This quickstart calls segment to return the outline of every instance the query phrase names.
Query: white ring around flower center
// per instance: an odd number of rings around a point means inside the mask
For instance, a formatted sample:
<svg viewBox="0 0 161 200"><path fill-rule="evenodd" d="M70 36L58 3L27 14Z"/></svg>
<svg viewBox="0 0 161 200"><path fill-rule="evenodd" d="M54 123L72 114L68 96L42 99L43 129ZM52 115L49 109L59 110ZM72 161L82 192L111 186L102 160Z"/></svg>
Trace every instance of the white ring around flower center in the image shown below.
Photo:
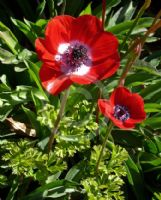
<svg viewBox="0 0 161 200"><path fill-rule="evenodd" d="M91 52L90 48L86 45L78 41L72 41L69 43L64 43L60 44L57 50L58 53L56 54L54 58L56 62L59 62L61 67L61 71L66 74L70 74L82 76L87 74L89 71L92 65L92 61Z"/></svg>

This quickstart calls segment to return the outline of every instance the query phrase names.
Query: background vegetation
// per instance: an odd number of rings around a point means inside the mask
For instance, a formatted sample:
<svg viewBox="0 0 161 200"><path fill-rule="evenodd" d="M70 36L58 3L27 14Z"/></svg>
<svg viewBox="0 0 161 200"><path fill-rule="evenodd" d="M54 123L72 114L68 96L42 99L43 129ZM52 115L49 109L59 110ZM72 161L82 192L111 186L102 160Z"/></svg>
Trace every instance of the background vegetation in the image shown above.
<svg viewBox="0 0 161 200"><path fill-rule="evenodd" d="M144 2L140 1L113 0L107 1L105 29L118 37L120 45L121 67L114 76L95 85L82 86L78 85L72 85L64 116L61 122L53 150L49 155L47 151L47 143L59 109L61 96L52 96L45 92L41 85L38 74L41 64L35 52L34 42L37 37L43 37L46 24L50 18L62 13L65 8L65 13L76 17L83 14L92 14L100 18L102 14L101 1L67 0L65 6L63 0L15 0L11 1L1 0L0 5L0 126L0 198L8 200L17 199L29 200L44 199L80 199L101 200L112 199L161 200L161 194L161 80L161 55L160 28L147 37L139 58L134 62L125 82L125 86L141 95L145 101L145 110L148 118L134 130L127 131L114 129L106 147L99 169L99 173L95 175L95 169L105 132L107 119L100 115L99 126L96 122L96 108L99 89L103 91L103 96L107 98L114 87L116 87L121 73L132 55L128 47L138 38L143 38L153 22L156 15L160 9L160 2L153 0L148 8L137 18L139 12Z"/></svg>

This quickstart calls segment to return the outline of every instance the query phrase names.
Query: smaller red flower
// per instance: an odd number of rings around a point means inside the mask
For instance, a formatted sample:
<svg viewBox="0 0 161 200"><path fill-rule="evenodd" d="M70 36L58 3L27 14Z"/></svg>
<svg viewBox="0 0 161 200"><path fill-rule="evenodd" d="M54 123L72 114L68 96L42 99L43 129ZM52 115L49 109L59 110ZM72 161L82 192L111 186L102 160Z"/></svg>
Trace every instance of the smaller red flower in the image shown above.
<svg viewBox="0 0 161 200"><path fill-rule="evenodd" d="M144 102L141 96L135 93L132 93L127 89L123 87L119 87L113 91L111 95L109 100L103 99L99 99L98 102L99 109L102 114L111 119L114 124L118 127L122 129L129 129L134 128L136 123L138 123L142 121L146 118L146 114L144 110Z"/></svg>

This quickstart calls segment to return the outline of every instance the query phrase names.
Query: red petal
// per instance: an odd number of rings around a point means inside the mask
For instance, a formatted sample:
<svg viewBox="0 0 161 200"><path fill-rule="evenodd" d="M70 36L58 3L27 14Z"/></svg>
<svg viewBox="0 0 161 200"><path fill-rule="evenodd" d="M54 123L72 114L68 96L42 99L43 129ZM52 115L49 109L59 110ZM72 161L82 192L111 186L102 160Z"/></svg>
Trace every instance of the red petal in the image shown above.
<svg viewBox="0 0 161 200"><path fill-rule="evenodd" d="M87 74L83 76L74 75L70 75L70 79L74 82L80 84L90 84L96 81L97 79L97 78L89 74Z"/></svg>
<svg viewBox="0 0 161 200"><path fill-rule="evenodd" d="M51 51L52 49L57 50L59 44L64 43L68 43L70 39L71 28L71 24L72 24L74 20L75 22L75 18L72 17L67 15L62 15L64 16L58 16L51 19L47 25L45 33L46 39L46 40L50 45Z"/></svg>
<svg viewBox="0 0 161 200"><path fill-rule="evenodd" d="M37 40L36 38L35 44L37 53L40 60L50 67L58 71L60 71L60 66L58 65L57 64L54 60L54 54L52 54L48 49L50 48L48 48L49 46L44 39L38 38Z"/></svg>
<svg viewBox="0 0 161 200"><path fill-rule="evenodd" d="M131 129L135 127L135 122L132 122L131 119L126 120L124 123L123 122L125 129Z"/></svg>
<svg viewBox="0 0 161 200"><path fill-rule="evenodd" d="M51 66L55 66L54 60L54 56L50 51L49 53L48 46L49 45L47 45L45 40L40 38L39 38L37 39L36 39L35 43L36 51L38 55L39 59Z"/></svg>
<svg viewBox="0 0 161 200"><path fill-rule="evenodd" d="M145 119L146 118L146 114L144 110L144 103L143 98L139 95L135 93L129 98L130 104L128 106L130 113L130 118L131 118L137 122L139 122Z"/></svg>
<svg viewBox="0 0 161 200"><path fill-rule="evenodd" d="M112 93L110 97L110 101L115 105L119 104L120 105L125 105L123 106L128 105L125 103L130 103L127 99L132 95L130 91L126 88L122 87L119 87L115 89Z"/></svg>
<svg viewBox="0 0 161 200"><path fill-rule="evenodd" d="M111 76L116 72L120 65L120 59L118 53L116 53L111 56L112 57L107 58L104 62L101 62L96 64L96 61L95 64L97 65L93 65L91 68L90 72L89 72L91 76L96 77L97 77L98 80L102 80L107 78Z"/></svg>
<svg viewBox="0 0 161 200"><path fill-rule="evenodd" d="M111 118L111 114L113 113L113 108L108 100L103 99L99 99L98 101L98 105L100 112L104 115L109 118Z"/></svg>
<svg viewBox="0 0 161 200"><path fill-rule="evenodd" d="M146 118L146 114L144 110L144 102L141 96L137 94L133 93L135 94L132 93L127 89L123 87L118 87L120 88L115 89L110 98L110 100L111 104L116 105L118 105L117 104L126 106L128 109L130 114L130 118L124 122L123 123L124 128L134 128L134 124L142 121Z"/></svg>
<svg viewBox="0 0 161 200"><path fill-rule="evenodd" d="M90 40L94 37L93 36L97 34L98 32L103 31L102 27L102 23L101 22L97 17L90 15L85 15L78 17L74 22L73 20L71 36L72 40L78 40L85 43L86 44L90 44Z"/></svg>
<svg viewBox="0 0 161 200"><path fill-rule="evenodd" d="M131 129L135 127L135 124L133 123L128 122L128 120L124 122L122 122L122 121L117 119L113 116L110 117L110 118L114 124L118 127L122 129Z"/></svg>
<svg viewBox="0 0 161 200"><path fill-rule="evenodd" d="M43 87L50 93L54 95L56 95L62 91L68 88L72 83L72 81L68 78L70 77L63 74L60 72L55 71L54 69L50 68L44 64L41 68L39 74L40 78L42 82Z"/></svg>
<svg viewBox="0 0 161 200"><path fill-rule="evenodd" d="M116 55L118 50L118 41L116 37L111 33L107 32L99 32L93 39L93 41L90 46L91 48L92 54L92 58L93 62L102 62L102 60L109 58L114 54Z"/></svg>
<svg viewBox="0 0 161 200"><path fill-rule="evenodd" d="M135 128L135 124L133 122L133 124L125 122L124 124L123 122L123 126L119 128L126 129L131 129Z"/></svg>
<svg viewBox="0 0 161 200"><path fill-rule="evenodd" d="M99 99L98 102L99 109L102 114L108 118L118 127L122 129L129 129L134 128L134 123L128 120L124 122L123 122L120 120L116 119L113 115L113 107L110 102L110 101L103 99Z"/></svg>
<svg viewBox="0 0 161 200"><path fill-rule="evenodd" d="M90 84L96 82L96 81L105 79L111 76L115 73L119 66L120 65L119 60L118 54L114 55L113 54L113 58L108 59L100 64L98 64L94 66L89 67L89 71L85 75L81 76L82 75L76 75L72 74L71 76L71 80L74 82L81 84Z"/></svg>

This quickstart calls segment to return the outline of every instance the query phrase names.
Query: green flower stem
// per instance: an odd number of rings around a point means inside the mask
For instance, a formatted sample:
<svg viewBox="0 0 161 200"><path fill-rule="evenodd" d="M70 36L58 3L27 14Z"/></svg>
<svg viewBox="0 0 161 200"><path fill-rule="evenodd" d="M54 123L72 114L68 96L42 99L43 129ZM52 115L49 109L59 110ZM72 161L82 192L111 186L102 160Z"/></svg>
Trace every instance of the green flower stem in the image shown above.
<svg viewBox="0 0 161 200"><path fill-rule="evenodd" d="M123 86L125 81L125 79L129 71L134 63L138 56L137 52L136 55L135 53L131 59L131 56L128 60L124 70L123 71L123 72L118 82L118 86Z"/></svg>
<svg viewBox="0 0 161 200"><path fill-rule="evenodd" d="M99 108L97 103L96 108L96 123L99 124ZM103 91L102 92L102 88L99 88L98 95L98 99L101 99ZM100 135L99 134L99 128L97 128L96 132L96 136Z"/></svg>
<svg viewBox="0 0 161 200"><path fill-rule="evenodd" d="M107 142L107 140L113 128L113 124L114 123L110 122L109 127L107 129L106 136L105 134L104 142L103 142L101 150L99 156L96 166L96 174L98 172L99 164L103 155L103 152Z"/></svg>
<svg viewBox="0 0 161 200"><path fill-rule="evenodd" d="M155 32L157 29L161 27L161 20L158 21L158 20L161 15L161 9L156 16L151 26L142 38L140 38L136 39L127 52L124 56L125 58L126 54L132 53L132 57L129 57L125 68L119 80L119 81L118 85L121 86L125 85L124 84L124 82L128 72L131 68L135 61L140 55L142 49L147 38L150 34L151 33Z"/></svg>
<svg viewBox="0 0 161 200"><path fill-rule="evenodd" d="M102 27L104 30L105 22L106 8L106 0L102 0Z"/></svg>
<svg viewBox="0 0 161 200"><path fill-rule="evenodd" d="M145 42L147 38L150 34L155 32L157 29L161 27L161 20L159 20L159 19L161 15L161 10L157 13L156 17L155 17L153 22L151 26L147 31L144 36L140 37L142 38L137 38L133 44L132 44L128 50L122 57L122 59L123 59L134 50L136 46L140 44L142 49L142 46L143 48Z"/></svg>
<svg viewBox="0 0 161 200"><path fill-rule="evenodd" d="M57 133L59 126L59 124L62 118L64 113L65 107L67 100L67 99L69 95L69 87L66 91L65 89L65 92L61 101L60 109L56 120L54 126L54 127L50 136L48 144L48 153L51 151L53 142L54 142L55 134Z"/></svg>
<svg viewBox="0 0 161 200"><path fill-rule="evenodd" d="M66 0L63 0L62 8L61 11L61 15L64 15L65 13L66 4Z"/></svg>

